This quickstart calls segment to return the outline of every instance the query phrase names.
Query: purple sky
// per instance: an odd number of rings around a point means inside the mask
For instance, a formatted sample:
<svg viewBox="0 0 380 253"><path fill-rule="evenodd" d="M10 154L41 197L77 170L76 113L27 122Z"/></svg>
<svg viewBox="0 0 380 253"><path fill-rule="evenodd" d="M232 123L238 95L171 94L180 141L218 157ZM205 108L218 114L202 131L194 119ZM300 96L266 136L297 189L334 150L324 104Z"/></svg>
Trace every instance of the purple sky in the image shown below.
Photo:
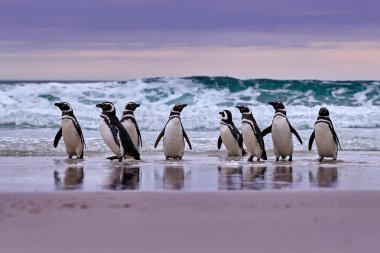
<svg viewBox="0 0 380 253"><path fill-rule="evenodd" d="M66 50L78 50L78 52L102 52L102 57L113 58L112 54L108 56L104 52L112 51L127 52L131 50L148 50L156 52L162 49L190 48L194 51L198 48L242 48L267 47L277 50L303 49L321 45L330 49L340 48L344 45L355 43L356 50L360 50L360 44L366 51L369 44L378 54L380 39L380 2L376 0L224 0L217 1L179 0L0 0L0 54L16 66L27 68L21 55L29 55L30 62L38 65L38 59L34 60L36 52L59 55ZM178 72L178 75L197 74L195 67L193 72ZM149 77L150 73L134 73L131 77L142 75ZM0 75L12 77L8 75L0 69ZM0 60L0 67L5 66L4 60ZM219 74L213 70L209 74ZM60 74L57 66L57 79ZM115 78L124 77L116 74ZM80 64L79 58L75 64ZM63 60L63 56L57 60ZM239 64L238 58L235 63Z"/></svg>

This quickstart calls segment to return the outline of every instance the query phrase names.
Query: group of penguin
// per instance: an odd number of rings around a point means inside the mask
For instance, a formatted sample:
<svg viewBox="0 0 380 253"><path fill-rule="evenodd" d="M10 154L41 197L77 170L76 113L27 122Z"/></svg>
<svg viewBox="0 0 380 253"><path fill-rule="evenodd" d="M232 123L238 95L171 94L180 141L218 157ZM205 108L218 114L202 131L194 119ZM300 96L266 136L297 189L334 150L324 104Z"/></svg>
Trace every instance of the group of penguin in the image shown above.
<svg viewBox="0 0 380 253"><path fill-rule="evenodd" d="M243 142L250 154L248 161L252 161L255 156L259 162L260 159L267 160L267 156L263 139L267 134L271 133L272 137L274 154L277 162L280 158L285 159L289 156L288 161L292 161L294 147L293 145L292 134L294 134L300 143L303 144L299 135L290 123L286 115L286 111L284 103L280 101L268 102L276 110L272 120L272 124L268 127L261 131L253 116L249 107L244 105L236 105L242 115L242 130L240 134L232 120L232 115L229 110L225 110L220 113L222 117L220 124L220 130L221 134L218 139L218 150L223 142L230 156L240 156L245 154ZM314 130L310 136L308 148L311 150L315 138L320 162L326 157L331 157L335 161L337 157L338 147L341 149L339 140L334 128L333 124L329 116L329 110L325 107L320 107L319 114L314 126Z"/></svg>
<svg viewBox="0 0 380 253"><path fill-rule="evenodd" d="M228 110L221 111L220 134L217 144L219 150L223 143L229 156L241 156L247 154L242 145L245 145L250 155L247 161L253 161L253 158L268 160L263 139L267 134L272 133L273 149L277 162L280 158L292 161L294 147L292 137L293 133L302 145L302 140L297 132L291 125L287 117L284 103L280 101L269 102L275 110L271 125L262 131L257 124L249 107L245 105L236 105L242 115L242 132L238 131L232 120L232 113ZM125 105L122 118L118 120L114 104L110 102L104 102L95 106L102 109L99 122L99 128L103 141L115 155L106 159L117 159L121 162L123 158L130 157L140 161L139 149L142 145L142 140L138 125L133 113L140 105L134 102L130 102ZM172 109L168 120L156 140L155 149L163 137L163 151L166 159L182 159L186 141L190 149L192 149L191 142L182 125L180 114L187 104L176 104ZM54 147L57 147L59 141L63 136L66 152L69 158L76 157L82 160L85 144L83 133L70 104L66 102L54 103L62 112L61 127L54 138ZM336 133L327 108L321 107L310 138L308 147L310 151L315 138L320 163L326 157L337 158L338 146L341 149L338 137Z"/></svg>

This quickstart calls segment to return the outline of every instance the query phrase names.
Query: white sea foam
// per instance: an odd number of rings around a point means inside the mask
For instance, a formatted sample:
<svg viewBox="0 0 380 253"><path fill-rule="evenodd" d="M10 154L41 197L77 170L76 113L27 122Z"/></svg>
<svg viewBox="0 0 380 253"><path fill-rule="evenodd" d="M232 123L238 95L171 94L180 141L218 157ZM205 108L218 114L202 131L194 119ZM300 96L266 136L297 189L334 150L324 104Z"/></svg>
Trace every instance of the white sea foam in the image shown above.
<svg viewBox="0 0 380 253"><path fill-rule="evenodd" d="M224 109L230 109L238 126L240 119L240 112L234 107L238 104L247 104L251 106L254 115L260 127L264 128L270 124L274 111L267 101L279 99L287 103L288 116L293 126L298 129L312 129L320 106L327 106L330 111L332 120L337 128L380 128L380 109L376 103L379 99L379 83L375 82L368 84L348 98L348 89L337 84L335 89L332 89L330 99L318 94L319 90L294 90L289 82L277 89L257 84L245 87L239 81L237 87L221 86L212 86L190 78L158 78L156 79L138 79L125 82L89 82L67 83L58 82L32 83L0 84L0 126L54 127L58 126L61 113L53 104L58 101L65 101L70 102L74 109L75 114L84 129L97 129L100 110L94 105L106 101L114 102L120 117L125 104L130 101L136 101L142 105L134 112L142 131L156 131L161 129L168 118L170 111L174 103L187 103L188 107L183 110L182 118L185 128L192 130L214 130L218 128L220 118L218 112ZM324 86L333 85L331 82Z"/></svg>

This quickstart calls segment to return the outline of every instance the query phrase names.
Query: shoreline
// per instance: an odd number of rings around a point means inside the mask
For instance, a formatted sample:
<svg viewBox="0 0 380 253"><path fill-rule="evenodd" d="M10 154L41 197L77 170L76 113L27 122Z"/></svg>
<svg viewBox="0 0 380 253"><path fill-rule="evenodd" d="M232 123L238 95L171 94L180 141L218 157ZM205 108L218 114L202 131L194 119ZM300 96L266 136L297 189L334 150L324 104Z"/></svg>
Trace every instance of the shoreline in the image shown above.
<svg viewBox="0 0 380 253"><path fill-rule="evenodd" d="M380 219L377 218L380 207L380 191L337 191L312 191L214 192L113 192L89 193L71 192L49 193L0 193L0 243L4 252L46 252L46 249L52 249L56 252L218 252L325 252L379 252L378 236L380 229ZM15 238L21 238L21 242L15 243Z"/></svg>
<svg viewBox="0 0 380 253"><path fill-rule="evenodd" d="M339 160L319 163L316 157L316 153L296 152L293 162L268 160L264 162L246 162L247 157L237 158L226 157L223 152L186 152L183 160L165 160L163 154L159 152L144 154L141 161L127 160L122 162L106 160L107 154L88 156L83 160L69 159L65 157L47 156L17 157L1 157L0 174L0 192L52 192L69 190L90 192L134 190L143 191L163 191L167 190L200 192L231 190L318 190L327 188L343 190L380 190L380 182L376 179L380 178L380 152L355 152L343 151L338 156Z"/></svg>
<svg viewBox="0 0 380 253"><path fill-rule="evenodd" d="M317 252L379 252L378 235L380 231L380 220L378 214L380 209L379 152L353 152L345 151L340 153L339 160L319 163L313 152L296 152L297 156L293 161L249 163L245 157L238 159L227 158L223 152L186 152L183 161L165 161L161 152L147 153L141 161L107 161L105 153L89 156L81 161L52 156L16 157L2 157L0 185L0 243L2 251L16 253L53 251L58 253L71 252L91 253L96 252L185 252L216 252L220 253L241 252Z"/></svg>

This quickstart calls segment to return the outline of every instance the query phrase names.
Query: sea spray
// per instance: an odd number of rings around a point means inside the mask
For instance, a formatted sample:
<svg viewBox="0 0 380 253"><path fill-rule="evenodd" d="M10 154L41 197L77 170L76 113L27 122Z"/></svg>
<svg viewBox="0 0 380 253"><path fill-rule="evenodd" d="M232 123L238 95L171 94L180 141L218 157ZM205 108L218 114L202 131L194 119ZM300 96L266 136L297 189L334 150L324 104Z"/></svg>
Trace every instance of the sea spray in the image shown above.
<svg viewBox="0 0 380 253"><path fill-rule="evenodd" d="M134 112L143 136L143 151L153 151L153 141L166 122L173 104L188 103L181 116L183 124L193 142L195 151L212 151L216 149L220 117L219 111L229 109L238 128L240 128L240 113L235 106L239 104L248 104L258 124L263 129L270 125L274 112L273 108L267 102L280 99L286 103L288 118L306 143L313 128L320 106L328 107L344 150L380 150L380 85L379 81L353 81L279 80L261 79L243 80L227 77L204 77L136 79L125 81L86 81L74 82L52 81L0 81L0 155L25 154L49 154L64 153L63 146L52 151L51 144L60 123L60 112L53 104L58 101L67 101L73 106L75 114L83 129L89 152L103 152L107 151L99 136L98 129L99 111L95 105L104 101L112 101L117 109L117 116L121 116L124 105L131 100L142 105ZM265 139L267 148L271 148L270 136ZM295 143L296 150L306 150L306 148Z"/></svg>

